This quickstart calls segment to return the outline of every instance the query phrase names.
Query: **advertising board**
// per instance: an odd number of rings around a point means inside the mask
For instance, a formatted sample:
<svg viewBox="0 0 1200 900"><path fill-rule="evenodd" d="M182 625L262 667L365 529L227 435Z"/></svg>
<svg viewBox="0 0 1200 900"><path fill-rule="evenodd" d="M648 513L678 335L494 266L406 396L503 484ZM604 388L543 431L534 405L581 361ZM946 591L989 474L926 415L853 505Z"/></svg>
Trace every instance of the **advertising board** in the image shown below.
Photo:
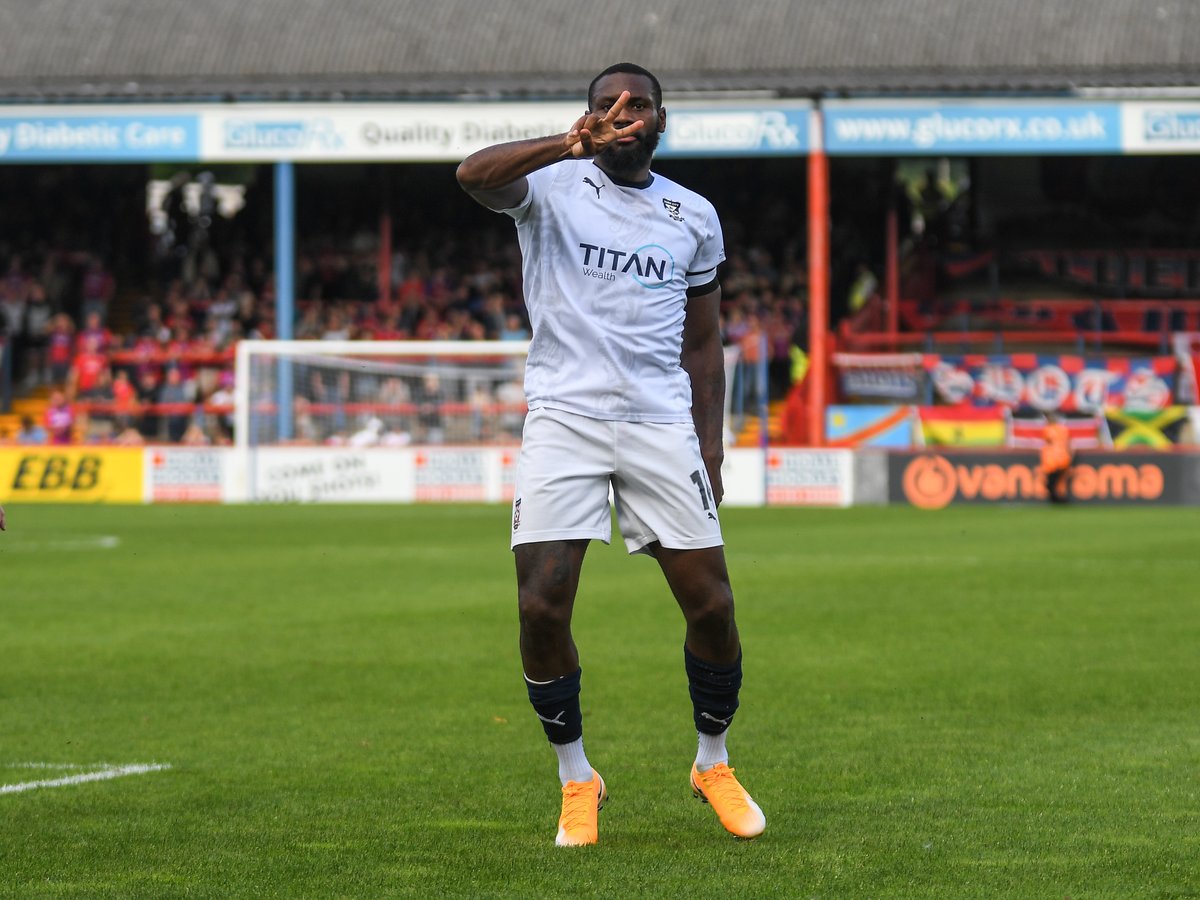
<svg viewBox="0 0 1200 900"><path fill-rule="evenodd" d="M490 144L563 132L584 110L580 102L236 103L232 104L8 106L0 109L0 163L177 161L214 162L458 161L475 150ZM1200 150L1200 103L1189 101L1095 101L1060 99L968 101L940 98L889 101L864 99L829 100L820 108L820 136L813 130L811 100L693 99L679 97L670 101L670 125L657 152L660 157L803 156L820 144L832 156L1031 155L1056 154L1193 154Z"/></svg>
<svg viewBox="0 0 1200 900"><path fill-rule="evenodd" d="M0 162L116 162L146 160L193 160L198 158L200 150L200 118L197 114L161 109L67 108L63 110L31 108L24 112L10 106L0 116Z"/></svg>
<svg viewBox="0 0 1200 900"><path fill-rule="evenodd" d="M147 502L222 502L226 496L225 484L227 480L226 467L231 457L227 450L220 448L194 447L151 447L145 449L145 498Z"/></svg>
<svg viewBox="0 0 1200 900"><path fill-rule="evenodd" d="M894 453L889 456L889 501L937 510L953 504L994 504L1047 501L1046 489L1037 454L1024 452L942 452L932 453ZM1171 454L1126 452L1118 453L1092 452L1077 454L1068 482L1070 502L1085 504L1168 505L1184 503L1184 457Z"/></svg>
<svg viewBox="0 0 1200 900"><path fill-rule="evenodd" d="M851 504L853 496L853 454L847 450L821 450L772 448L766 452L766 505L827 506L845 507Z"/></svg>
<svg viewBox="0 0 1200 900"><path fill-rule="evenodd" d="M17 503L60 502L94 502L139 503L143 501L143 448L111 448L38 446L28 447L0 448L0 500Z"/></svg>
<svg viewBox="0 0 1200 900"><path fill-rule="evenodd" d="M968 155L999 154L1120 153L1122 136L1120 103L1020 101L955 102L929 99L908 101L831 101L824 106L826 150L832 155Z"/></svg>

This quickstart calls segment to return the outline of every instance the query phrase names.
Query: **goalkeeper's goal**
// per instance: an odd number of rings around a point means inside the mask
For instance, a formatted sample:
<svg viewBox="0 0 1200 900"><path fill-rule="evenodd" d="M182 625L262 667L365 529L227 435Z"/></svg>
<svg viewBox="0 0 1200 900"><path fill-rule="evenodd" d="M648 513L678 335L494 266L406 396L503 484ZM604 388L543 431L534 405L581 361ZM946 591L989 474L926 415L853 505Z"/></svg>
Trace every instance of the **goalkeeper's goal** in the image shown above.
<svg viewBox="0 0 1200 900"><path fill-rule="evenodd" d="M526 407L523 384L528 342L312 341L243 340L237 346L233 427L236 452L232 478L235 498L252 501L395 502L456 500L501 501L511 498Z"/></svg>
<svg viewBox="0 0 1200 900"><path fill-rule="evenodd" d="M246 341L237 344L234 409L235 465L231 477L235 499L274 502L337 502L502 501L511 498L517 452L526 410L522 385L527 342Z"/></svg>
<svg viewBox="0 0 1200 900"><path fill-rule="evenodd" d="M314 445L327 446L486 445L519 443L524 416L523 374L527 342L307 341L240 341L236 361L234 434L237 447Z"/></svg>

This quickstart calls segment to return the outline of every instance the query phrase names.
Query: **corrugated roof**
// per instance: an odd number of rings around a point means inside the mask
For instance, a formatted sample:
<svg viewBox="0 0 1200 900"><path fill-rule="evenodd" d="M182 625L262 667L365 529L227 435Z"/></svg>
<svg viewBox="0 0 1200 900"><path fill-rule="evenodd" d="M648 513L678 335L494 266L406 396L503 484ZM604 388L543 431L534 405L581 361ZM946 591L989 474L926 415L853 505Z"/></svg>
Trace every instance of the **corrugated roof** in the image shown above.
<svg viewBox="0 0 1200 900"><path fill-rule="evenodd" d="M431 96L578 96L590 75L617 59L637 60L659 74L669 92L751 90L787 94L987 92L1061 92L1085 86L1179 87L1200 84L1200 5L1192 0L990 0L804 0L612 0L603 4L548 0L119 0L5 0L0 6L0 28L7 38L0 59L0 98L12 101L115 99L304 98L383 98Z"/></svg>

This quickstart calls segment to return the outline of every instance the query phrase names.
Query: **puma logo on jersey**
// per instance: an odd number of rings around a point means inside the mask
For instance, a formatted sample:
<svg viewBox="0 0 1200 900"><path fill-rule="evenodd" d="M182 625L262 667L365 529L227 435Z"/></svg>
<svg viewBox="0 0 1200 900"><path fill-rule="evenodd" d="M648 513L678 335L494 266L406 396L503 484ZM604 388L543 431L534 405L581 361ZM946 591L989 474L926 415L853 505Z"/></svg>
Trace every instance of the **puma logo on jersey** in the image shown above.
<svg viewBox="0 0 1200 900"><path fill-rule="evenodd" d="M596 199L600 200L600 190L608 185L602 184L598 185L588 177L584 177L582 181L591 187L596 191Z"/></svg>

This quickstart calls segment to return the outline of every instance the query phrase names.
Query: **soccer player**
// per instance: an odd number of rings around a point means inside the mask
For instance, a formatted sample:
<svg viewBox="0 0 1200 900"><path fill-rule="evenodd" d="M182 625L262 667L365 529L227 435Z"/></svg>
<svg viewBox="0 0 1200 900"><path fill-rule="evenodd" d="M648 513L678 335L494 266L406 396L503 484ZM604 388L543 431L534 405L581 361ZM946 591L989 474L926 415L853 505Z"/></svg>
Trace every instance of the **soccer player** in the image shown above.
<svg viewBox="0 0 1200 900"><path fill-rule="evenodd" d="M727 765L726 732L738 706L742 657L717 508L722 496L724 373L718 314L721 294L716 270L724 258L722 231L715 210L705 198L651 171L651 158L667 122L659 81L643 67L621 62L600 73L589 86L587 112L564 134L495 145L472 154L458 167L458 182L477 202L514 218L522 252L524 291L533 331L524 381L528 408L516 481L511 538L517 572L521 659L530 700L558 757L563 800L556 843L567 847L597 842L597 812L607 797L605 783L584 754L578 658L570 617L589 540L610 541L609 487L628 552L649 554L657 561L686 621L684 658L699 745L690 778L693 794L711 805L727 831L748 839L765 829L765 816Z"/></svg>

